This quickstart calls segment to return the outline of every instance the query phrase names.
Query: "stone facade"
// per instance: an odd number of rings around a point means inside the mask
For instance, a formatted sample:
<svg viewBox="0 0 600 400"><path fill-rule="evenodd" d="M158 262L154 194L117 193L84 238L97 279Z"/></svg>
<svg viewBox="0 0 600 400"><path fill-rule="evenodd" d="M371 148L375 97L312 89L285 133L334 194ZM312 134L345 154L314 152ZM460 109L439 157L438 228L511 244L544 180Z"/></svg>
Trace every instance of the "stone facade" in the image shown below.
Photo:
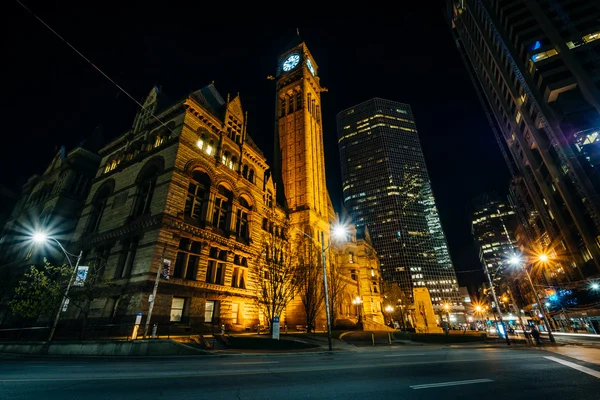
<svg viewBox="0 0 600 400"><path fill-rule="evenodd" d="M239 96L223 98L212 83L174 103L166 102L160 89L152 88L134 122L132 128L99 150L101 159L75 229L74 240L84 253L82 264L96 261L109 285L103 285L90 308L89 321L99 324L132 324L140 311L145 324L150 307L154 283L158 280L157 294L152 304L152 322L160 326L185 325L199 332L205 327L225 325L228 330L241 331L269 324L258 305L260 274L257 265L264 252L264 236L273 235L288 240L298 231L309 233L316 239L322 231L328 244L330 225L339 219L332 208L325 182L321 118L297 118L297 132L316 132L301 143L304 156L297 166L306 178L314 176L319 182L306 186L308 179L296 187L311 195L302 203L292 199L289 188L283 191L285 197L278 196L278 183L264 155L246 132L246 117ZM327 246L327 263L339 263L345 292L336 308L338 317L356 321L357 313L348 305L355 296L362 296L365 318L382 323L378 260L369 241L351 230L348 242ZM281 317L290 326L305 324L306 318L296 295ZM80 315L73 306L61 320L75 319ZM326 322L323 314L317 318L317 327ZM289 173L282 183L294 178ZM168 279L160 277L168 269ZM351 263L349 253L356 254Z"/></svg>

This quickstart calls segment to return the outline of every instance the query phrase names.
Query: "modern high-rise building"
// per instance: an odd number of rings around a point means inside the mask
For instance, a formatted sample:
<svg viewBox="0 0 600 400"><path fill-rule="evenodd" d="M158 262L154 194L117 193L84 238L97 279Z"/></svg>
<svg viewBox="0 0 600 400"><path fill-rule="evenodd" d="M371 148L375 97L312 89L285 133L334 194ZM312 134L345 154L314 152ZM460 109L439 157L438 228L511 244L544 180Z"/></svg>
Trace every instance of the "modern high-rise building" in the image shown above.
<svg viewBox="0 0 600 400"><path fill-rule="evenodd" d="M577 280L600 273L600 180L597 173L600 124L600 87L600 7L598 2L585 0L448 0L448 17L459 51L465 62L513 174L514 200L518 201L517 209L522 211L520 219L531 222L524 230L531 246L556 256L552 268L566 280Z"/></svg>
<svg viewBox="0 0 600 400"><path fill-rule="evenodd" d="M450 305L460 307L461 303L456 276L438 214L412 111L409 105L379 98L375 98L340 112L337 116L337 130L340 155L344 204L357 227L367 227L380 260L383 280L398 283L407 295L411 296L413 287L425 287L429 290L434 306Z"/></svg>
<svg viewBox="0 0 600 400"><path fill-rule="evenodd" d="M503 290L502 283L505 270L510 267L510 258L518 251L514 233L517 223L516 215L506 200L502 199L498 194L492 192L481 195L471 201L472 233L479 249L479 257L481 262L486 268L498 294Z"/></svg>

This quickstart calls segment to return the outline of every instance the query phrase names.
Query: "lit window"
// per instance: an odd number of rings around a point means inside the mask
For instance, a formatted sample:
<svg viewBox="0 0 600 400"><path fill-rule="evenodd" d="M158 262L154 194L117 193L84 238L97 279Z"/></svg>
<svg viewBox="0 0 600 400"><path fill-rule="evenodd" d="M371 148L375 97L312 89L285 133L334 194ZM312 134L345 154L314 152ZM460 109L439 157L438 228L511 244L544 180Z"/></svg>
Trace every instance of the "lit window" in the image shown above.
<svg viewBox="0 0 600 400"><path fill-rule="evenodd" d="M584 36L583 37L582 39L587 43L600 39L600 32L595 32Z"/></svg>
<svg viewBox="0 0 600 400"><path fill-rule="evenodd" d="M537 62L551 57L556 55L559 53L554 49L550 49L550 50L536 54L531 57L532 62Z"/></svg>
<svg viewBox="0 0 600 400"><path fill-rule="evenodd" d="M204 318L205 323L211 323L213 318L215 303L214 301L206 301L205 309Z"/></svg>
<svg viewBox="0 0 600 400"><path fill-rule="evenodd" d="M181 298L175 297L172 300L172 304L171 308L170 319L171 322L180 322L182 318L184 306L185 304L185 298Z"/></svg>

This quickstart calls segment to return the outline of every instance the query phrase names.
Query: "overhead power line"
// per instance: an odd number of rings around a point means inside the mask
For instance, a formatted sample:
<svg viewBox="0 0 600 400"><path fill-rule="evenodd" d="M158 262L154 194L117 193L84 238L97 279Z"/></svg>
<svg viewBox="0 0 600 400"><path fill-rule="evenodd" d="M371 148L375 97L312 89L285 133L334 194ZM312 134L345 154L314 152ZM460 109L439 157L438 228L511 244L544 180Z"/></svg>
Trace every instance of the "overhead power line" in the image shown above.
<svg viewBox="0 0 600 400"><path fill-rule="evenodd" d="M173 132L167 125L146 108L137 100L122 87L117 83L109 76L104 72L69 42L64 38L57 32L48 24L38 16L30 9L19 0L14 0L35 18L71 49L89 64L110 82L134 102L142 109L149 113L153 118L170 131Z"/></svg>

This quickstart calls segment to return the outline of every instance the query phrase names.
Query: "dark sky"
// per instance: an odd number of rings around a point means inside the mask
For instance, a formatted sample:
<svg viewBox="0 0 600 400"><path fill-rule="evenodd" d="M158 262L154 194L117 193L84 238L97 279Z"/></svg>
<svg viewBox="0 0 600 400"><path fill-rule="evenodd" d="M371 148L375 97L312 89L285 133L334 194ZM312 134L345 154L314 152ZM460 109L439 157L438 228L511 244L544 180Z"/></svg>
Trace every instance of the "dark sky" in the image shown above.
<svg viewBox="0 0 600 400"><path fill-rule="evenodd" d="M4 84L2 107L4 118L0 184L16 191L33 173L40 173L61 145L71 148L100 125L109 139L121 134L131 126L138 106L93 67L93 63L135 98L141 100L154 84L161 85L164 92L175 100L213 81L222 95L241 93L242 106L249 114L248 133L272 161L275 86L267 77L275 72L277 56L298 29L318 63L322 86L328 89L322 96L328 186L336 210L341 201L340 167L336 138L335 116L340 111L374 97L409 103L413 108L438 207L460 283L468 285L480 278L479 274L461 272L479 268L470 236L470 223L466 208L468 201L483 191L491 190L506 193L509 174L455 46L443 15L444 1L403 2L402 9L392 16L331 17L233 16L226 10L209 10L202 7L206 2L168 2L155 10L145 2L122 1L117 9L112 2L74 2L21 0L26 6L87 58L90 64L14 0L3 3L8 22L3 26Z"/></svg>

